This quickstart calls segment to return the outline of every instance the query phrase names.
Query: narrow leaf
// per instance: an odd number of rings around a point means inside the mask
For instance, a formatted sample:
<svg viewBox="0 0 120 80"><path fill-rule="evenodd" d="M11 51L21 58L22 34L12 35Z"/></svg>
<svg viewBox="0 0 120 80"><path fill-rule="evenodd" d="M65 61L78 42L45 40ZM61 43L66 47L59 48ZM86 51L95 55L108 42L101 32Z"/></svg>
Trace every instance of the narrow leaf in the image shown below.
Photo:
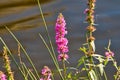
<svg viewBox="0 0 120 80"><path fill-rule="evenodd" d="M94 71L92 70L90 71L89 72L90 76L92 80L98 80L96 75Z"/></svg>
<svg viewBox="0 0 120 80"><path fill-rule="evenodd" d="M90 43L92 47L94 52L95 52L95 44L93 40L91 43L90 41Z"/></svg>
<svg viewBox="0 0 120 80"><path fill-rule="evenodd" d="M78 61L78 63L77 68L83 64L84 62L85 56L81 57Z"/></svg>
<svg viewBox="0 0 120 80"><path fill-rule="evenodd" d="M99 64L98 66L101 74L101 76L103 76L104 70L104 65L103 64Z"/></svg>

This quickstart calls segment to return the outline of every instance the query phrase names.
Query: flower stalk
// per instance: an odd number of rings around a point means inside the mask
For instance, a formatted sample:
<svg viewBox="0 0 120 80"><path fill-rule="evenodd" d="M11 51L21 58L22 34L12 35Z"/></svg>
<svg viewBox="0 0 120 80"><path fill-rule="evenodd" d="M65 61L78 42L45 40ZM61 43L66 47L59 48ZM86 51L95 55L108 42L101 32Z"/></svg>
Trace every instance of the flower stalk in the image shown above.
<svg viewBox="0 0 120 80"><path fill-rule="evenodd" d="M86 13L87 17L86 15L86 20L88 23L89 24L87 28L86 27L87 31L88 34L87 35L87 40L89 51L88 52L88 56L92 56L90 55L94 54L95 50L95 44L94 46L95 37L93 37L93 33L96 29L94 25L95 24L94 20L95 22L94 18L94 14L95 4L96 0L88 0L87 4L88 6L88 8L83 12Z"/></svg>
<svg viewBox="0 0 120 80"><path fill-rule="evenodd" d="M3 57L4 61L5 65L4 63L7 73L8 77L8 80L14 80L14 78L13 73L11 69L10 62L7 49L6 47L3 47Z"/></svg>
<svg viewBox="0 0 120 80"><path fill-rule="evenodd" d="M66 62L69 57L67 53L69 50L68 49L68 45L67 47L68 41L66 37L65 39L65 36L67 33L65 25L66 27L66 23L62 14L63 13L60 13L57 19L56 26L55 25L56 36L55 37L57 46L57 50L59 54L58 55L58 61L62 61L63 67L63 72L65 80L66 78L66 74L67 76L66 71L65 60Z"/></svg>

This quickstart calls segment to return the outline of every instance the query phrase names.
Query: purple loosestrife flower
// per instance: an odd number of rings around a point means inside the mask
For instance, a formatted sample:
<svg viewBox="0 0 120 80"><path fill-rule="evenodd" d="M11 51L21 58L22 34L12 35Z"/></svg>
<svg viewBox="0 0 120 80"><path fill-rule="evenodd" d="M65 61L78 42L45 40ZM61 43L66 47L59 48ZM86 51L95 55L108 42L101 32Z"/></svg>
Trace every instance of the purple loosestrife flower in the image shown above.
<svg viewBox="0 0 120 80"><path fill-rule="evenodd" d="M111 51L109 52L105 52L105 56L109 59L109 58L114 57L114 53Z"/></svg>
<svg viewBox="0 0 120 80"><path fill-rule="evenodd" d="M65 34L67 34L66 27L65 28L66 24L66 23L62 14L63 13L60 13L57 19L56 25L55 28L56 34L55 38L56 40L57 48L58 54L59 52L58 59L59 61L63 60L67 60L68 59L68 55L66 54L69 50L68 49L68 45L67 47L68 41L66 37L65 39Z"/></svg>
<svg viewBox="0 0 120 80"><path fill-rule="evenodd" d="M41 80L51 80L50 76L51 78L51 71L47 66L43 66L45 67L43 68L41 73L43 76L43 77L39 79Z"/></svg>
<svg viewBox="0 0 120 80"><path fill-rule="evenodd" d="M0 80L7 80L6 77L6 76L1 70L0 72Z"/></svg>
<svg viewBox="0 0 120 80"><path fill-rule="evenodd" d="M58 61L65 60L66 60L70 57L66 54L59 54L58 57Z"/></svg>

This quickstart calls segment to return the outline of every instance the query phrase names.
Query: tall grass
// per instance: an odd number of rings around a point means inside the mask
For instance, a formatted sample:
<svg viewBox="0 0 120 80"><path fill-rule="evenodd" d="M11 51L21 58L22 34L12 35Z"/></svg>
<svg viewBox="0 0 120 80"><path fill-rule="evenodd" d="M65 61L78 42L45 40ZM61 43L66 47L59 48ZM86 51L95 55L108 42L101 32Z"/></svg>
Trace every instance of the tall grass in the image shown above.
<svg viewBox="0 0 120 80"><path fill-rule="evenodd" d="M39 0L37 0L40 12L42 18L45 28L47 35L50 46L50 48L40 33L39 34L40 37L48 50L53 61L59 73L62 80L64 80L64 79L60 71L59 65L57 60L53 46L49 33L48 29L45 18L44 17L41 5Z"/></svg>

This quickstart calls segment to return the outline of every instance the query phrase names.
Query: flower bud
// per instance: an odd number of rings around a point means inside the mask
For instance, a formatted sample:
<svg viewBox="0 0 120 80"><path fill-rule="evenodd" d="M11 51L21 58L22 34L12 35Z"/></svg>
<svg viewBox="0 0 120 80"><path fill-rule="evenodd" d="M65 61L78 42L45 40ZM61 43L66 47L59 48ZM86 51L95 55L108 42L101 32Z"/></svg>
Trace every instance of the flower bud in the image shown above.
<svg viewBox="0 0 120 80"><path fill-rule="evenodd" d="M91 36L90 36L88 40L90 42L94 41L95 39L95 37Z"/></svg>
<svg viewBox="0 0 120 80"><path fill-rule="evenodd" d="M97 29L93 26L88 26L86 29L91 32L93 32Z"/></svg>

